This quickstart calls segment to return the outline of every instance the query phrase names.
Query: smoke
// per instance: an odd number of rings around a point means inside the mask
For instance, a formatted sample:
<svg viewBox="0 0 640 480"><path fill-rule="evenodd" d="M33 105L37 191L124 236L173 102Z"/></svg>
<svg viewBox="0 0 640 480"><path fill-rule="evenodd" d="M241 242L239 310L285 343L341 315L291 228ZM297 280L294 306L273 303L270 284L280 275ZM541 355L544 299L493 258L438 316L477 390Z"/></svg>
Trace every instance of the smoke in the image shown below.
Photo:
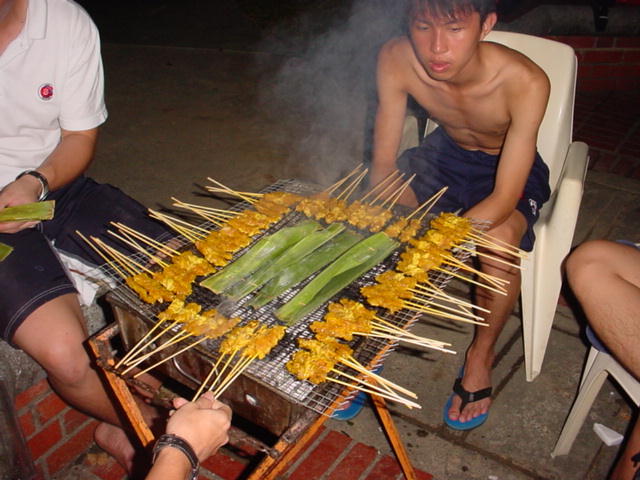
<svg viewBox="0 0 640 480"><path fill-rule="evenodd" d="M278 122L287 124L285 141L289 151L288 163L291 167L291 176L327 185L362 161L366 162L370 152L371 132L375 110L375 73L377 52L384 42L402 32L404 2L397 0L355 0L346 11L316 8L273 30L265 49L287 54L281 68L263 81L261 97L263 107L278 117Z"/></svg>

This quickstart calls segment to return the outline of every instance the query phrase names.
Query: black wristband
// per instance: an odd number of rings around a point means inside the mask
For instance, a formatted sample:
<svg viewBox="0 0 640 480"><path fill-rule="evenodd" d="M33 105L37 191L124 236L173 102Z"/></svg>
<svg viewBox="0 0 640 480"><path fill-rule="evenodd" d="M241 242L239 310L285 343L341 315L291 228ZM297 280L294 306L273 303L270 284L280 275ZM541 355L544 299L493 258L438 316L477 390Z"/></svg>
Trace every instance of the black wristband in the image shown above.
<svg viewBox="0 0 640 480"><path fill-rule="evenodd" d="M196 480L198 476L199 466L199 461L195 452L189 443L179 436L172 434L164 434L159 437L154 446L153 451L153 462L154 462L160 450L167 446L175 448L183 452L188 459L192 467L190 480Z"/></svg>
<svg viewBox="0 0 640 480"><path fill-rule="evenodd" d="M30 175L36 178L40 182L41 186L41 192L39 196L38 201L42 201L46 199L49 193L49 186L47 178L39 172L35 170L26 170L21 173L17 176L15 180L19 179L25 175Z"/></svg>

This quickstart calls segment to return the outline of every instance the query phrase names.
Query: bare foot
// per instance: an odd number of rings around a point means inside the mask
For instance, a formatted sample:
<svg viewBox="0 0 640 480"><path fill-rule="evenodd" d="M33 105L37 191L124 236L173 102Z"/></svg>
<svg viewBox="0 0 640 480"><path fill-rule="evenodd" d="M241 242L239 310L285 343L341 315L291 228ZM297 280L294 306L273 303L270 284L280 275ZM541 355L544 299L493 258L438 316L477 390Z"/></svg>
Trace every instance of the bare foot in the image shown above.
<svg viewBox="0 0 640 480"><path fill-rule="evenodd" d="M95 430L94 437L97 445L113 457L128 473L132 471L133 465L133 459L135 454L135 450L124 431L120 428L102 421Z"/></svg>
<svg viewBox="0 0 640 480"><path fill-rule="evenodd" d="M467 353L462 384L463 388L469 392L475 392L491 386L491 373L493 360L493 356L479 355L475 354L470 347ZM491 397L468 403L461 413L460 408L462 400L458 395L454 395L451 403L451 407L448 412L449 418L464 423L488 412L491 401Z"/></svg>

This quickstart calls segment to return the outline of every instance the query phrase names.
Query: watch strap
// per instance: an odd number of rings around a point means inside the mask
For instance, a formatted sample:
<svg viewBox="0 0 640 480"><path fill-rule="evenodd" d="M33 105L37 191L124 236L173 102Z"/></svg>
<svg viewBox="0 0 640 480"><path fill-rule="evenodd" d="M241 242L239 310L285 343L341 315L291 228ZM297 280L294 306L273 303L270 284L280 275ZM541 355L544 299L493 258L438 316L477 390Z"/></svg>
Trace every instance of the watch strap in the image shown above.
<svg viewBox="0 0 640 480"><path fill-rule="evenodd" d="M49 186L47 178L41 173L35 170L25 170L16 177L16 181L17 180L26 175L29 175L34 177L40 182L41 186L41 192L38 198L38 201L42 201L46 199L49 193Z"/></svg>
<svg viewBox="0 0 640 480"><path fill-rule="evenodd" d="M199 461L195 452L189 443L182 438L174 434L164 434L159 437L154 446L153 451L153 462L154 462L160 450L166 447L171 447L176 448L184 453L191 465L191 475L188 480L196 480L198 476L199 466Z"/></svg>

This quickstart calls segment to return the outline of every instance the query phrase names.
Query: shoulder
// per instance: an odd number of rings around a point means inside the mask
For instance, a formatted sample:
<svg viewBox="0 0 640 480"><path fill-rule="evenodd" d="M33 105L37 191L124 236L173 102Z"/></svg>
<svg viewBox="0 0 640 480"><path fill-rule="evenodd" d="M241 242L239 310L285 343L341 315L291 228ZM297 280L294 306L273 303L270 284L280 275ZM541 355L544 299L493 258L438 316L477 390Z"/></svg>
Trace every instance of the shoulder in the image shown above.
<svg viewBox="0 0 640 480"><path fill-rule="evenodd" d="M405 36L398 37L394 37L388 41L381 47L378 58L380 64L389 65L394 65L398 66L406 63L411 59L414 54L409 39Z"/></svg>
<svg viewBox="0 0 640 480"><path fill-rule="evenodd" d="M97 32L97 28L89 15L84 8L72 0L45 0L47 4L48 18L48 26L57 30L65 30L67 33L91 36Z"/></svg>
<svg viewBox="0 0 640 480"><path fill-rule="evenodd" d="M550 82L544 70L522 53L501 44L486 41L482 42L483 56L488 64L495 73L498 81L509 95L519 99L531 98L531 96L539 96L547 99L550 89Z"/></svg>

